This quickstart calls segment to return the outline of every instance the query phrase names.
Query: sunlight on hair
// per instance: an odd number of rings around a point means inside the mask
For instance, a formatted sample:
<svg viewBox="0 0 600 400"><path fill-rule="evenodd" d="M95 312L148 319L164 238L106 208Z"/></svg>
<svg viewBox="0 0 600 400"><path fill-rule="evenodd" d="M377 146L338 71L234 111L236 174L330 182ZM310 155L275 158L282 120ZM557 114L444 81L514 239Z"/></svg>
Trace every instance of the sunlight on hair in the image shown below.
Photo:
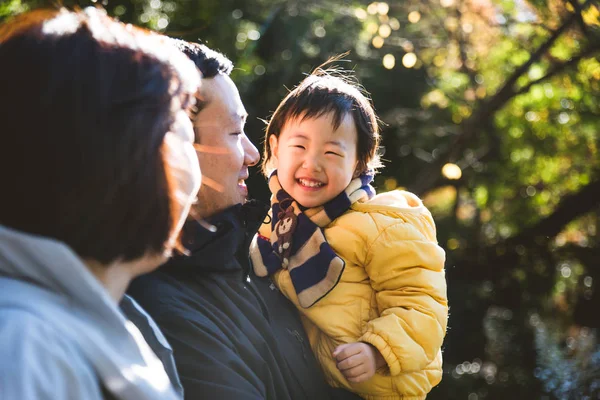
<svg viewBox="0 0 600 400"><path fill-rule="evenodd" d="M73 34L84 24L96 41L111 45L115 45L128 48L134 51L141 51L155 58L169 67L176 72L180 79L179 83L185 92L195 93L200 85L200 77L194 64L186 56L173 46L163 37L153 32L136 27L130 24L112 23L105 10L91 6L77 12L73 12L63 8L52 18L45 21L42 27L42 34L60 36ZM145 33L143 35L131 35L132 30Z"/></svg>
<svg viewBox="0 0 600 400"><path fill-rule="evenodd" d="M65 9L61 9L59 13L56 17L49 20L44 23L42 27L42 33L46 35L55 35L59 36L67 34L72 34L76 32L81 25L81 20L78 15L71 12L69 12Z"/></svg>

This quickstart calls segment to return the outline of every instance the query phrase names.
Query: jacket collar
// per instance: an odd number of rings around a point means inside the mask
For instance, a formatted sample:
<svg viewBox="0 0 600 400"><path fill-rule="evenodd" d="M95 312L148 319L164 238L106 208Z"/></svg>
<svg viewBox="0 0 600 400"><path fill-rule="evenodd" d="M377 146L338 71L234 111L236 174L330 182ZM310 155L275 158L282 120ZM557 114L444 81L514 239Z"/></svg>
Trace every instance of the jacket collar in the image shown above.
<svg viewBox="0 0 600 400"><path fill-rule="evenodd" d="M195 220L189 220L184 226L182 233L182 242L185 248L189 251L190 255L177 255L167 262L163 268L167 271L175 269L188 269L193 268L193 273L226 272L234 272L242 270L242 266L238 260L245 260L248 256L248 249L252 238L266 217L268 210L268 205L255 199L243 204L237 204L205 220L216 228L216 232L211 232Z"/></svg>

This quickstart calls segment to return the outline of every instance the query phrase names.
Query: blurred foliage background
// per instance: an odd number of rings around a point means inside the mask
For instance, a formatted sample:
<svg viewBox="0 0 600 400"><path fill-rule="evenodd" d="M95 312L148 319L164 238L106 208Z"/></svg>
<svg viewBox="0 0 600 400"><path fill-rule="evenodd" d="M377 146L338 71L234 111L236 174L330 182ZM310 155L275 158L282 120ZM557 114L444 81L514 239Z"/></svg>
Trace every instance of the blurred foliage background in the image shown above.
<svg viewBox="0 0 600 400"><path fill-rule="evenodd" d="M375 180L379 192L404 187L420 195L437 218L439 243L446 249L450 308L449 330L444 347L444 378L428 399L600 399L600 348L598 344L600 255L600 4L590 0L400 0L384 2L309 0L138 0L62 1L66 6L100 5L117 18L191 41L200 41L227 54L237 65L232 75L250 115L246 131L259 148L262 144L264 122L283 96L309 72L331 56L350 51L342 67L353 70L369 93L385 125L383 130L386 167ZM30 8L57 4L53 1L1 0L0 21ZM255 170L249 184L253 197L268 199L265 181Z"/></svg>

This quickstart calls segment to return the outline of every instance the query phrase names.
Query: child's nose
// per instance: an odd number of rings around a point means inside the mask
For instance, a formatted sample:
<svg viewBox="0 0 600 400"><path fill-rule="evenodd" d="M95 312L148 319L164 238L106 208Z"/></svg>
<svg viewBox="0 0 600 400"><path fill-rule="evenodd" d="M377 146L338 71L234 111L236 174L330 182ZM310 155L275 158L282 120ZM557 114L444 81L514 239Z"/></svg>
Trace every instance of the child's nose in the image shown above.
<svg viewBox="0 0 600 400"><path fill-rule="evenodd" d="M307 155L305 159L303 164L303 168L313 171L320 172L322 171L321 161L319 157L317 156L311 155Z"/></svg>

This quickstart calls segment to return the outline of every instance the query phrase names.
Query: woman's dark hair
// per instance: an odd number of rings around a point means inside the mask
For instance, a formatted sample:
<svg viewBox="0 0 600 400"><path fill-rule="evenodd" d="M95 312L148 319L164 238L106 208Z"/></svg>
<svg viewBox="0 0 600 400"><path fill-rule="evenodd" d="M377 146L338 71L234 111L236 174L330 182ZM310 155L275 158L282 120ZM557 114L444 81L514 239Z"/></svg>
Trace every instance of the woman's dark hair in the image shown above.
<svg viewBox="0 0 600 400"><path fill-rule="evenodd" d="M197 89L197 83L189 83L181 72L191 70L198 75L190 62L158 35L109 19L102 10L90 8L79 12L38 10L15 17L0 28L0 223L17 230L53 238L66 243L81 257L107 264L117 260L130 261L145 255L163 252L174 227L177 207L173 198L172 182L164 157L163 139L174 121L175 114Z"/></svg>
<svg viewBox="0 0 600 400"><path fill-rule="evenodd" d="M338 69L326 70L319 66L312 74L308 76L283 99L271 117L266 129L264 144L264 155L262 165L262 171L268 177L272 170L271 162L272 150L270 146L269 137L273 135L278 138L287 123L297 118L301 120L321 117L333 113L333 128L337 129L346 115L351 114L357 133L357 155L358 163L356 172L360 174L370 169L374 170L381 166L378 152L380 139L379 128L379 121L369 98L361 92L359 85L351 79L349 72ZM339 57L326 62L336 61Z"/></svg>

